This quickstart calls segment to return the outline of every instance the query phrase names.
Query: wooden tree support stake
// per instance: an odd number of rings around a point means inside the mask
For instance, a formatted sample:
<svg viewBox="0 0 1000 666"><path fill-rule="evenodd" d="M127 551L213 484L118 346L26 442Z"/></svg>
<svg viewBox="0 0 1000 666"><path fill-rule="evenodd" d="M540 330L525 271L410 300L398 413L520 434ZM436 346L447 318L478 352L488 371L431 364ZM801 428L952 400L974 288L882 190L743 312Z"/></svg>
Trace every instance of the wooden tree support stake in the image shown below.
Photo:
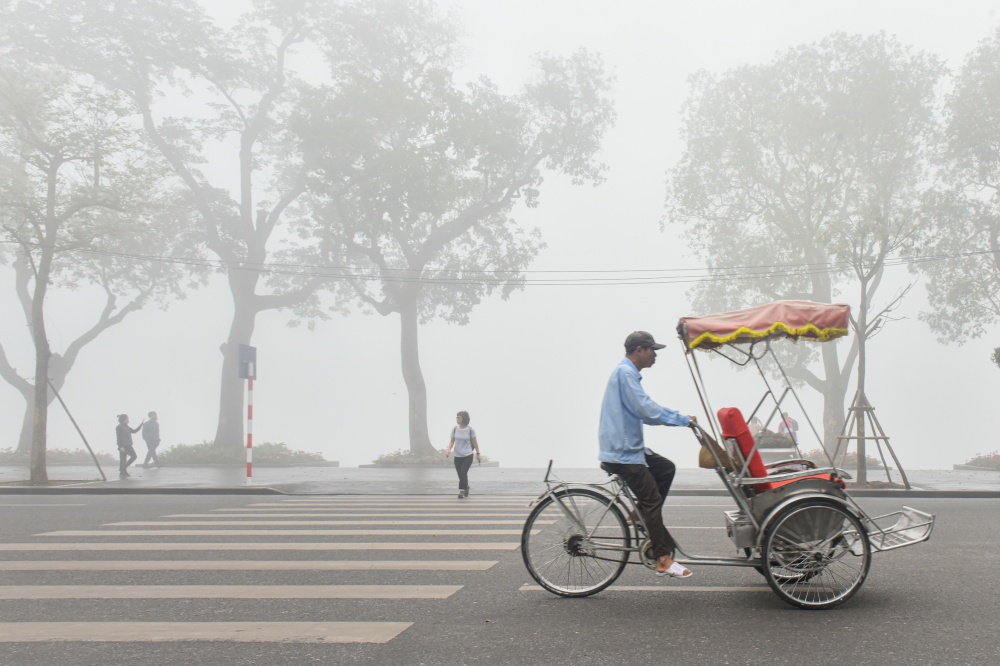
<svg viewBox="0 0 1000 666"><path fill-rule="evenodd" d="M837 438L837 444L833 459L836 466L842 467L852 441L858 443L858 466L859 470L868 463L863 459L867 442L874 441L877 448L889 481L892 482L891 469L886 460L883 444L896 465L906 489L911 488L903 468L890 444L889 440L874 413L874 409L863 392L858 390L849 411L849 415L840 434Z"/></svg>

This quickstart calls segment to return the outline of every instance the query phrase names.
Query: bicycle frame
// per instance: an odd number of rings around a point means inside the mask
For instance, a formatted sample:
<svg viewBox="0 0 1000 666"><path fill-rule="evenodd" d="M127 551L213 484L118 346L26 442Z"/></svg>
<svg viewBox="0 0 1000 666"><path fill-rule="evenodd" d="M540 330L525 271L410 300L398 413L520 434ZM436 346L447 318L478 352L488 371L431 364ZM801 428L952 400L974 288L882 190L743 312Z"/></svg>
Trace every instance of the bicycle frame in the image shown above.
<svg viewBox="0 0 1000 666"><path fill-rule="evenodd" d="M636 553L640 561L635 562L630 559L628 564L642 564L650 568L655 568L655 559L646 556L646 549L650 545L648 528L637 506L637 501L625 482L617 474L609 474L609 480L602 484L588 484L555 480L551 478L552 461L550 460L544 480L547 489L529 504L529 508L549 499L559 506L561 512L582 531L586 533L586 538L600 550ZM630 522L630 530L637 545L626 547L621 545L592 540L593 532L587 533L584 522L575 508L566 501L559 491L571 489L587 489L603 494L611 500L601 517L602 520L612 506L618 505L626 510L626 516L634 515L638 519ZM718 557L686 553L675 540L676 552L682 557L674 557L675 561L682 564L693 564L713 566L727 566L758 567L762 565L759 558L736 557ZM595 559L610 559L596 556Z"/></svg>
<svg viewBox="0 0 1000 666"><path fill-rule="evenodd" d="M752 509L750 497L742 490L762 483L794 480L822 474L834 474L843 479L852 479L851 475L843 469L837 468L822 444L822 439L793 387L783 366L773 351L770 337L749 344L746 350L730 344L710 350L740 366L754 364L766 389L750 415L752 419L769 400L774 403L768 419L781 412L782 404L790 395L798 406L819 446L830 462L830 466L783 474L776 474L761 478L748 476L749 461L759 446L755 442L741 469L728 472L712 447L706 445L696 428L695 433L701 443L707 446L716 463L716 473L738 506L742 515L751 522L756 533L755 547L759 547L768 518L772 517L791 501L810 498L835 499L825 495L798 495L772 508L770 514L762 521L758 521ZM846 492L845 499L839 501L861 520L876 551L886 551L927 540L933 528L934 517L904 505L902 510L873 518ZM718 442L723 442L722 430L708 396L695 352L684 345L685 357L712 434ZM776 366L783 386L776 390L760 363L766 358ZM884 528L879 522L895 518L895 524ZM792 438L796 451L801 459L798 438ZM704 563L693 557L692 562Z"/></svg>
<svg viewBox="0 0 1000 666"><path fill-rule="evenodd" d="M852 598L867 578L873 552L892 550L927 540L934 526L934 516L911 508L872 518L846 493L847 472L836 467L771 346L771 340L785 337L825 342L848 334L849 308L845 305L792 301L781 301L745 310L681 319L678 328L688 366L706 417L704 423L691 423L695 436L712 457L715 471L737 506L724 512L728 536L741 556L729 557L688 553L677 543L673 560L683 565L751 567L758 571L779 598L800 609L829 609ZM521 551L529 575L545 589L564 598L594 595L612 585L629 563L657 568L647 525L635 497L622 478L612 473L606 483L566 482L553 478L551 460L544 478L546 489L533 501L521 535ZM765 465L758 450L764 438L750 429L734 407L719 414L712 408L694 352L697 348L712 351L741 366L755 365L766 388L750 415L765 414L768 424L778 414L798 458ZM782 413L783 403L794 401L831 465L819 468L802 457L797 425ZM762 364L766 361L777 366L771 381ZM732 438L723 438L723 421L731 432ZM774 448L789 449L784 443Z"/></svg>

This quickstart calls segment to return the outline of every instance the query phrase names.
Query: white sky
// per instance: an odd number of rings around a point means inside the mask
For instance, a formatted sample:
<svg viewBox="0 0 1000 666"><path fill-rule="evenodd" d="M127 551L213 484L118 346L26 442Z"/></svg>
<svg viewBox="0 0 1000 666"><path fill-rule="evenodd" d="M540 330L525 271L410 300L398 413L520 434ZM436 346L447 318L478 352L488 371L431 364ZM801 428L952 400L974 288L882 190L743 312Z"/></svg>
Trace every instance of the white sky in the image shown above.
<svg viewBox="0 0 1000 666"><path fill-rule="evenodd" d="M601 188L574 188L558 177L547 180L539 208L518 215L526 226L539 226L548 245L531 269L659 269L696 265L670 227L661 234L665 173L681 155L678 111L687 94L686 77L700 69L716 70L769 60L777 50L817 40L836 30L865 33L885 31L958 67L965 54L999 25L993 3L831 2L587 2L565 0L451 1L467 30L469 55L464 74L484 74L511 90L526 74L532 52L568 53L580 46L601 52L616 75L617 126L606 136L604 158L612 169ZM530 287L504 303L497 298L481 305L465 328L437 322L421 328L421 360L428 388L431 435L437 446L446 446L455 411L469 410L484 452L506 467L541 466L553 457L561 467L594 465L598 411L606 378L621 356L625 334L641 327L669 345L643 383L656 401L684 412L696 412L697 400L673 331L678 318L690 313L682 284L640 287ZM281 312L260 315L253 343L258 348L259 380L255 385L255 442L280 441L353 466L407 445L407 395L400 371L398 318L352 316L318 324L315 332L286 328ZM225 285L218 283L163 311L148 308L86 348L62 393L94 448L113 451L114 415L125 410L136 424L149 409L159 411L165 446L200 441L214 436L221 357L217 349L227 334L231 309ZM896 323L870 345L869 397L906 468L945 468L998 447L981 418L995 406L1000 372L989 360L997 335L961 346L940 346L916 316L923 304L920 286L900 312L910 319ZM4 268L0 284L0 336L14 365L27 376L34 368L25 324L12 294L12 274ZM47 312L51 344L61 352L91 314L87 297L55 295ZM695 466L697 448L690 434L680 429L646 428L650 445L685 467ZM0 383L0 446L15 446L24 406L18 392ZM716 362L707 371L731 401L749 409L759 397L755 386ZM51 408L50 447L79 448L79 439L56 403ZM909 279L905 269L893 269L897 285ZM816 419L820 402L805 392Z"/></svg>

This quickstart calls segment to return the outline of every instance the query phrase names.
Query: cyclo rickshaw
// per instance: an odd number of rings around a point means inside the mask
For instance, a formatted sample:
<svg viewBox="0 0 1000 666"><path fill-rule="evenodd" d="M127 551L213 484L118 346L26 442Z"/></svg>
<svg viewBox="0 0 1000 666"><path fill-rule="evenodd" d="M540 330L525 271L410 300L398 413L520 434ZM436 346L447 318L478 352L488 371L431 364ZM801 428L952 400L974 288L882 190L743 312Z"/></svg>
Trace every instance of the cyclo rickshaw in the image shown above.
<svg viewBox="0 0 1000 666"><path fill-rule="evenodd" d="M677 328L689 369L706 416L705 427L692 423L692 429L701 446L700 465L714 469L737 506L724 512L725 530L739 555L731 557L688 554L678 544L674 559L684 565L752 567L762 574L777 597L796 607L821 610L844 603L860 589L868 575L872 553L893 550L928 540L933 528L935 516L906 506L892 513L871 518L848 494L845 482L852 478L827 455L829 466L820 467L802 456L797 435L791 438L797 457L765 464L742 411L732 406L713 411L695 352L702 350L720 355L736 365L756 367L766 390L749 415L769 423L781 415L786 403L798 405L822 451L822 439L809 418L771 344L784 338L825 343L848 334L849 306L801 301L780 301L743 310L681 319ZM522 557L531 576L544 588L560 596L584 598L612 585L629 563L656 569L648 534L630 490L616 474L603 484L565 482L551 478L552 461L545 476L546 489L533 503L522 533ZM763 364L766 360L777 368L769 377Z"/></svg>

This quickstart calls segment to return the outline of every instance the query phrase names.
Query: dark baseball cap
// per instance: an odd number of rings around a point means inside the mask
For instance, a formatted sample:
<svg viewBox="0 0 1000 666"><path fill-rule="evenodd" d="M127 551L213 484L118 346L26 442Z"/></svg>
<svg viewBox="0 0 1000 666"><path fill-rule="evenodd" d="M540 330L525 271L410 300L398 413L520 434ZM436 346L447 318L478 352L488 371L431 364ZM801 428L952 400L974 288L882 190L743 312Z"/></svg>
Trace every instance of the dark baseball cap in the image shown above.
<svg viewBox="0 0 1000 666"><path fill-rule="evenodd" d="M656 343L653 337L650 333L643 331L635 331L626 337L625 346L626 352L629 353L640 347L647 347L656 350L664 348L666 345Z"/></svg>

